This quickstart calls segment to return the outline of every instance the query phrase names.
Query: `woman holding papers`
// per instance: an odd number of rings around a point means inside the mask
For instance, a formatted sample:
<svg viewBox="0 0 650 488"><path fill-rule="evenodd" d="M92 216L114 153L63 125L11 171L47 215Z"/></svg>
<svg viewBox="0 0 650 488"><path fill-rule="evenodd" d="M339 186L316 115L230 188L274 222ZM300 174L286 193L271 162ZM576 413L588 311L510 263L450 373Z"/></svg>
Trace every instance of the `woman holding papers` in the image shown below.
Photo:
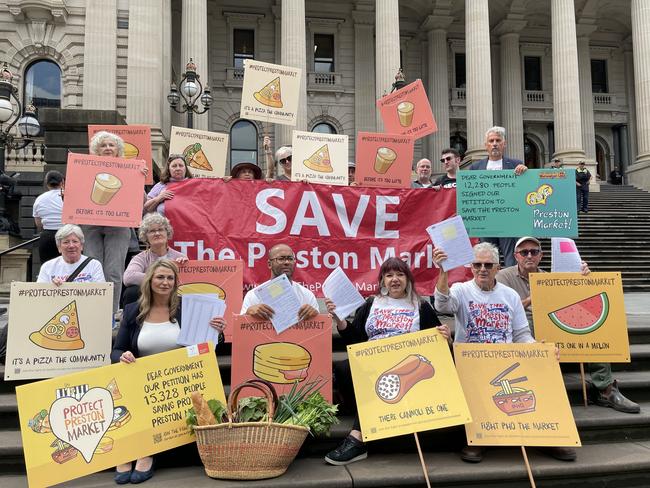
<svg viewBox="0 0 650 488"><path fill-rule="evenodd" d="M164 207L166 201L174 198L174 192L166 187L171 182L178 182L193 177L189 169L185 156L178 154L171 154L166 161L161 174L160 180L151 190L147 195L147 199L144 205L144 213L157 212L164 215Z"/></svg>
<svg viewBox="0 0 650 488"><path fill-rule="evenodd" d="M352 323L340 319L334 314L336 307L329 298L324 299L328 310L333 316L333 320L343 340L348 344L375 340L436 327L445 339L450 340L450 332L447 325L442 325L430 304L417 295L413 276L407 264L399 258L390 258L381 265L378 281L380 293L367 299L366 303L357 311ZM367 457L367 449L362 440L358 416L350 433L339 447L327 454L325 459L329 464L344 465ZM351 383L348 364L346 374L337 380L343 383Z"/></svg>
<svg viewBox="0 0 650 488"><path fill-rule="evenodd" d="M120 327L111 356L111 361L129 364L135 362L135 358L168 351L179 347L176 341L180 332L181 316L181 306L178 294L178 269L175 263L168 259L160 259L150 266L145 275L141 287L141 295L137 303L128 304L125 308ZM153 476L153 457L149 456L137 460L134 468L130 462L116 467L115 479L116 484L137 483L145 481ZM210 320L209 325L219 331L219 342L223 343L224 318L215 317Z"/></svg>

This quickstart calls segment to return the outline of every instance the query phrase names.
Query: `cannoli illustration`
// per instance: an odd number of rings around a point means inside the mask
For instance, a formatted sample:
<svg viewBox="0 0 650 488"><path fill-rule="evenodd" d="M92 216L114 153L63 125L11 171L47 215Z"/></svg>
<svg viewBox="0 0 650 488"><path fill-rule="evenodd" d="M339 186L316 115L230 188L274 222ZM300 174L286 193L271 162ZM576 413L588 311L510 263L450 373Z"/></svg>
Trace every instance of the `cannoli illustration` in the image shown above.
<svg viewBox="0 0 650 488"><path fill-rule="evenodd" d="M183 154L185 156L188 166L192 168L207 171L212 171L213 169L209 162L207 157L204 152L200 143L193 143L188 146L184 149Z"/></svg>
<svg viewBox="0 0 650 488"><path fill-rule="evenodd" d="M333 172L329 150L327 144L326 144L321 147L315 152L307 159L303 161L303 164L310 169L318 172L329 173Z"/></svg>
<svg viewBox="0 0 650 488"><path fill-rule="evenodd" d="M308 375L308 371L311 361L311 355L309 351L297 344L285 342L277 342L275 343L269 343L256 346L253 352L253 372L259 378L277 384L290 384L296 381L303 381Z"/></svg>
<svg viewBox="0 0 650 488"><path fill-rule="evenodd" d="M51 427L49 421L49 415L47 409L42 409L32 418L28 420L28 427L37 433L48 433L52 432Z"/></svg>
<svg viewBox="0 0 650 488"><path fill-rule="evenodd" d="M390 404L398 403L408 392L411 388L421 381L432 378L435 373L434 368L429 360L424 356L417 354L413 354L408 356L391 368L380 375L377 379L375 385L375 391L378 397L383 401Z"/></svg>
<svg viewBox="0 0 650 488"><path fill-rule="evenodd" d="M377 151L375 161L374 168L377 173L381 174L385 174L390 168L396 159L397 155L395 151L390 148L386 147L380 147Z"/></svg>
<svg viewBox="0 0 650 488"><path fill-rule="evenodd" d="M536 400L535 393L529 389L520 388L510 386L514 383L524 382L529 379L525 376L507 380L506 376L520 366L520 362L516 362L505 370L498 374L490 383L491 385L502 388L493 396L493 400L498 409L509 416L536 411Z"/></svg>
<svg viewBox="0 0 650 488"><path fill-rule="evenodd" d="M30 341L42 348L53 350L74 350L83 349L85 344L80 335L80 328L78 314L75 300L67 305L56 313L39 331L32 332L29 337Z"/></svg>
<svg viewBox="0 0 650 488"><path fill-rule="evenodd" d="M397 105L397 111L399 119L400 125L403 127L410 127L412 123L415 106L414 104L408 101L404 101Z"/></svg>
<svg viewBox="0 0 650 488"><path fill-rule="evenodd" d="M226 294L224 290L220 287L214 284L208 283L198 282L193 283L188 283L180 285L178 289L178 294L181 296L187 294L205 294L216 295L218 299L226 300Z"/></svg>
<svg viewBox="0 0 650 488"><path fill-rule="evenodd" d="M139 154L139 149L134 145L130 143L126 142L124 142L124 158L129 159L136 158Z"/></svg>
<svg viewBox="0 0 650 488"><path fill-rule="evenodd" d="M281 97L281 92L280 77L277 77L266 85L260 90L253 94L255 99L262 104L274 108L283 108L283 103Z"/></svg>
<svg viewBox="0 0 650 488"><path fill-rule="evenodd" d="M98 173L95 177L91 194L91 200L98 205L107 205L122 187L122 181L116 176L109 173Z"/></svg>
<svg viewBox="0 0 650 488"><path fill-rule="evenodd" d="M76 458L79 451L69 444L57 439L49 446L55 448L55 451L51 455L52 459L58 464L62 464L72 459Z"/></svg>

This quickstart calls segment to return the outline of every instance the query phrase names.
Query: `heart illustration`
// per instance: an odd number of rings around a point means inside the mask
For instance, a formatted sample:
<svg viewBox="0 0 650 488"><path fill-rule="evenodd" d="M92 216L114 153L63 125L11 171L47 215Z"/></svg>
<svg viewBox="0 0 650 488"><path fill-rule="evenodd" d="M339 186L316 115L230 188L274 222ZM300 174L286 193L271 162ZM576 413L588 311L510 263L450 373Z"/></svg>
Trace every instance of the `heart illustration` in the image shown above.
<svg viewBox="0 0 650 488"><path fill-rule="evenodd" d="M50 408L49 418L52 431L57 438L69 444L79 451L88 464L91 461L96 448L112 422L114 406L112 396L108 390L96 387L87 391L80 400L70 397L62 397L55 401Z"/></svg>

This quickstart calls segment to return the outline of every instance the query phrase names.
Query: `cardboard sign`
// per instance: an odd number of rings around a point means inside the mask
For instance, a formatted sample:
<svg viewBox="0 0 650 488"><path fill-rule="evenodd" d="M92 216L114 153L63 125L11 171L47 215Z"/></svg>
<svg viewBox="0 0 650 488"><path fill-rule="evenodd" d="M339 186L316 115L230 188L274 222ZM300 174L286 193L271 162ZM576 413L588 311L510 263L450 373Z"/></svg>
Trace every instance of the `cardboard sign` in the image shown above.
<svg viewBox="0 0 650 488"><path fill-rule="evenodd" d="M534 273L529 276L531 292L533 319L536 339L556 343L560 350L560 362L630 362L629 342L621 274L617 272L593 272L585 276L579 273Z"/></svg>
<svg viewBox="0 0 650 488"><path fill-rule="evenodd" d="M471 421L470 413L451 356L447 342L435 328L389 338L365 342L348 346L348 352L362 433L365 441L373 440L467 423Z"/></svg>
<svg viewBox="0 0 650 488"><path fill-rule="evenodd" d="M225 174L229 140L229 135L220 133L172 126L170 142L170 154L181 154L185 156L189 168L193 176L208 178L223 177Z"/></svg>
<svg viewBox="0 0 650 488"><path fill-rule="evenodd" d="M411 184L411 166L413 158L414 142L413 137L394 134L387 134L364 132L359 132L357 136L356 151L356 165L355 180L362 186L376 187L409 188Z"/></svg>
<svg viewBox="0 0 650 488"><path fill-rule="evenodd" d="M489 170L461 171L457 172L457 202L458 214L462 216L469 235L473 237L516 237L528 235L538 237L577 237L578 233L575 188L575 170L539 170L531 169L518 176L511 170L493 171Z"/></svg>
<svg viewBox="0 0 650 488"><path fill-rule="evenodd" d="M437 131L437 127L426 92L421 80L419 79L403 88L381 98L376 103L380 111L386 133L408 135L417 139Z"/></svg>
<svg viewBox="0 0 650 488"><path fill-rule="evenodd" d="M244 66L244 76L240 112L240 116L249 119L294 126L297 122L297 115L300 93L302 69L262 62L246 59Z"/></svg>
<svg viewBox="0 0 650 488"><path fill-rule="evenodd" d="M545 343L519 344L469 344L461 343L454 346L454 355L459 376L470 407L473 422L465 425L468 445L537 446L581 446L580 440L570 406L553 344Z"/></svg>
<svg viewBox="0 0 650 488"><path fill-rule="evenodd" d="M12 282L11 287L7 352L4 380L47 378L110 364L113 283L63 283L60 287L53 284Z"/></svg>
<svg viewBox="0 0 650 488"><path fill-rule="evenodd" d="M195 441L185 422L186 413L192 406L190 396L193 391L201 391L206 399L216 398L225 404L225 396L212 344L205 343L137 359L132 365L121 363L17 387L16 391L22 438L28 481L31 487L50 486Z"/></svg>
<svg viewBox="0 0 650 488"><path fill-rule="evenodd" d="M293 152L291 181L302 181L306 180L312 183L346 186L348 185L348 135L326 134L298 131L294 130L292 140Z"/></svg>
<svg viewBox="0 0 650 488"><path fill-rule="evenodd" d="M144 161L136 160L127 161L123 159L89 155L69 153L67 163L67 174L62 219L64 223L114 226L119 227L138 227L142 217L144 177L141 171Z"/></svg>
<svg viewBox="0 0 650 488"><path fill-rule="evenodd" d="M326 314L321 314L310 320L300 322L278 335L270 321L260 321L248 315L233 315L234 326L232 350L231 385L238 385L252 378L258 378L271 382L279 395L289 392L297 379L302 384L306 381L321 379L327 380L321 387L320 392L327 401L332 402L332 318ZM246 388L241 393L240 398L247 396L260 396L260 392L254 389Z"/></svg>
<svg viewBox="0 0 650 488"><path fill-rule="evenodd" d="M145 161L147 165L148 171L145 181L146 186L154 184L153 175L151 137L150 125L88 125L88 137L89 145L93 136L100 131L106 131L114 134L122 138L124 142L124 159L140 159Z"/></svg>
<svg viewBox="0 0 650 488"><path fill-rule="evenodd" d="M242 290L243 286L243 262L239 260L225 260L221 261L190 261L183 265L179 266L179 294L208 294L215 295L226 302L226 311L224 315L227 324L224 333L226 342L231 342L234 328L232 315L240 312L243 300Z"/></svg>

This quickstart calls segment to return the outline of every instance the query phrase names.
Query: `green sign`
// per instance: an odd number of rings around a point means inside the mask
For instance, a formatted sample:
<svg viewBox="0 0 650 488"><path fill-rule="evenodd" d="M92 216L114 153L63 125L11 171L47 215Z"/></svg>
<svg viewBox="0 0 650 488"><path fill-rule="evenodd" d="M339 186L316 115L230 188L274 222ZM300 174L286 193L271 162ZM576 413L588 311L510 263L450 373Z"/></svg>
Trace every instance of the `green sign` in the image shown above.
<svg viewBox="0 0 650 488"><path fill-rule="evenodd" d="M488 170L474 171L458 171L457 176L457 208L470 237L518 237L528 235L538 237L578 237L575 173L575 169L560 170L540 169L529 170L518 176L511 170L492 171Z"/></svg>

